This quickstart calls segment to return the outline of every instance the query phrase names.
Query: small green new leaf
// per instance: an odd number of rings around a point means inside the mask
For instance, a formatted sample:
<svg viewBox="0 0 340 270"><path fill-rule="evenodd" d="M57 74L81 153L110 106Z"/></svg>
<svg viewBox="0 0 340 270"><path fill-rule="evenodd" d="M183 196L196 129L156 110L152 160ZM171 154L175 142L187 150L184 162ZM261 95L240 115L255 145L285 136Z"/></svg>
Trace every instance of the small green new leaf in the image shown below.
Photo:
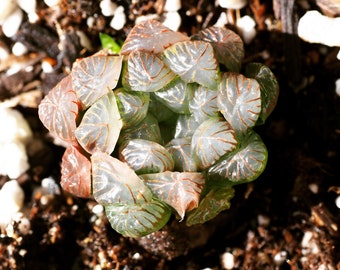
<svg viewBox="0 0 340 270"><path fill-rule="evenodd" d="M104 33L99 33L99 36L101 44L104 50L105 49L109 49L112 54L119 54L121 50L121 45L117 42L110 36Z"/></svg>

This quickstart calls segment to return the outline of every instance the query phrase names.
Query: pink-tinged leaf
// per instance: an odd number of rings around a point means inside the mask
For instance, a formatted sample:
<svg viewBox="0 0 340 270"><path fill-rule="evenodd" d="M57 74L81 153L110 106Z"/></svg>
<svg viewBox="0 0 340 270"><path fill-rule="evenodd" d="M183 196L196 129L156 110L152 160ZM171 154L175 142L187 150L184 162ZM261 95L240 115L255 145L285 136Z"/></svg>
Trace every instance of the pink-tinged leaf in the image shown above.
<svg viewBox="0 0 340 270"><path fill-rule="evenodd" d="M193 135L191 145L192 153L198 164L198 167L204 169L214 164L219 158L228 153L236 149L238 143L237 141L235 132L232 128L227 121L226 121L221 117L215 117L207 120L202 123L196 130Z"/></svg>
<svg viewBox="0 0 340 270"><path fill-rule="evenodd" d="M125 162L138 174L153 173L157 173L167 171L172 171L174 168L174 162L172 157L168 151L161 145L155 142L150 141L141 139L134 139L129 141L125 147L120 151L120 160Z"/></svg>
<svg viewBox="0 0 340 270"><path fill-rule="evenodd" d="M102 97L86 111L80 124L77 128L75 132L76 137L79 143L88 153L92 153L97 150L108 153L109 154L113 152L123 125L119 112L114 93L111 90L109 93Z"/></svg>
<svg viewBox="0 0 340 270"><path fill-rule="evenodd" d="M193 39L197 38L204 41L212 43L216 57L220 63L225 65L229 70L235 72L239 72L241 68L242 63L244 56L244 47L242 39L236 33L231 30L225 28L212 26L198 33Z"/></svg>
<svg viewBox="0 0 340 270"><path fill-rule="evenodd" d="M107 154L97 151L91 157L92 168L93 186L93 195L96 201L104 205L115 204L143 204L152 200L153 195L149 189L130 167L125 163Z"/></svg>
<svg viewBox="0 0 340 270"><path fill-rule="evenodd" d="M157 54L162 52L168 47L177 42L181 41L190 40L187 36L178 32L174 32L159 22L154 20L146 20L134 26L127 37L121 50L121 54L128 54L135 50L146 51L151 52Z"/></svg>
<svg viewBox="0 0 340 270"><path fill-rule="evenodd" d="M167 172L152 174L146 174L139 176L145 181L148 186L152 191L160 200L165 202L174 208L182 219L184 218L186 212L192 210L198 206L200 196L205 180L202 174L197 172L173 172L167 171Z"/></svg>
<svg viewBox="0 0 340 270"><path fill-rule="evenodd" d="M59 82L48 94L42 101L39 106L38 113L40 119L46 128L54 135L66 142L75 142L75 137L74 132L76 128L76 121L78 116L79 106L79 102L75 92L72 88L71 79L70 75L68 75Z"/></svg>
<svg viewBox="0 0 340 270"><path fill-rule="evenodd" d="M261 111L261 92L259 83L254 79L250 79L240 74L230 73L225 73L221 76L221 80L219 86L217 102L219 108L225 119L228 121L235 131L245 134L247 130L255 125Z"/></svg>
<svg viewBox="0 0 340 270"><path fill-rule="evenodd" d="M77 146L71 145L66 149L62 158L61 171L61 180L60 184L63 189L78 197L88 198L91 197L92 190L91 177L91 163L89 159L83 154L81 152Z"/></svg>
<svg viewBox="0 0 340 270"><path fill-rule="evenodd" d="M103 53L99 53L92 56L80 59L75 62L72 68L72 85L84 107L87 108L104 95L116 87L121 73L122 63L123 56L117 55L108 55Z"/></svg>
<svg viewBox="0 0 340 270"><path fill-rule="evenodd" d="M196 82L211 89L217 89L217 86L219 78L219 69L217 61L214 55L213 47L209 43L202 41L185 41L174 44L163 52L163 60L170 69L181 77L181 79L188 83Z"/></svg>
<svg viewBox="0 0 340 270"><path fill-rule="evenodd" d="M176 74L171 71L164 63L161 59L154 54L147 52L135 51L130 53L128 58L126 70L124 72L123 79L122 83L125 88L130 89L134 91L149 92L153 92L158 90L164 87L176 77Z"/></svg>

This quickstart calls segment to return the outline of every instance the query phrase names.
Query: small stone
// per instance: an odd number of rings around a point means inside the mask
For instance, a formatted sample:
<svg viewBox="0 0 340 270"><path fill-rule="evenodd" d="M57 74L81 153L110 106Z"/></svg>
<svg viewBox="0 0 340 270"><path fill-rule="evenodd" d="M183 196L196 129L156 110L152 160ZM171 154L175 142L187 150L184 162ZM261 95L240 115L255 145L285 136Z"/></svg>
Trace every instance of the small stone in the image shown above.
<svg viewBox="0 0 340 270"><path fill-rule="evenodd" d="M119 6L115 11L114 16L110 23L110 27L118 31L122 29L124 26L126 22L126 16L124 12L124 8L123 6Z"/></svg>
<svg viewBox="0 0 340 270"><path fill-rule="evenodd" d="M248 44L255 38L256 34L257 33L255 28L256 24L254 20L250 16L246 15L237 20L237 26L241 32L242 36L243 39L246 44Z"/></svg>
<svg viewBox="0 0 340 270"><path fill-rule="evenodd" d="M281 251L277 253L276 253L273 259L275 264L279 266L283 264L286 261L288 253L287 255L287 251Z"/></svg>
<svg viewBox="0 0 340 270"><path fill-rule="evenodd" d="M17 32L19 29L23 19L23 13L21 9L19 8L17 8L5 19L2 26L2 30L5 36L9 37L13 37Z"/></svg>
<svg viewBox="0 0 340 270"><path fill-rule="evenodd" d="M27 48L24 44L20 42L16 42L13 46L12 49L12 53L17 56L21 56L27 53L28 49Z"/></svg>
<svg viewBox="0 0 340 270"><path fill-rule="evenodd" d="M336 93L340 98L340 78L336 80L335 85L335 89Z"/></svg>
<svg viewBox="0 0 340 270"><path fill-rule="evenodd" d="M172 12L168 12L164 13L165 19L163 22L163 25L174 31L178 31L179 28L181 24L181 17L177 11L170 11Z"/></svg>
<svg viewBox="0 0 340 270"><path fill-rule="evenodd" d="M337 196L336 200L335 198L335 203L338 208L340 209L340 194L339 196Z"/></svg>
<svg viewBox="0 0 340 270"><path fill-rule="evenodd" d="M100 3L100 5L101 11L104 16L112 16L114 15L117 8L117 5L109 0L102 0Z"/></svg>
<svg viewBox="0 0 340 270"><path fill-rule="evenodd" d="M180 9L181 9L181 1L179 0L166 0L165 6L164 7L164 11L168 12L172 12L177 11Z"/></svg>
<svg viewBox="0 0 340 270"><path fill-rule="evenodd" d="M218 0L219 5L223 8L234 9L240 9L244 7L247 3L247 1L245 0Z"/></svg>
<svg viewBox="0 0 340 270"><path fill-rule="evenodd" d="M229 270L233 269L235 264L234 260L234 256L233 254L229 252L226 252L222 254L221 260L222 268L225 269Z"/></svg>

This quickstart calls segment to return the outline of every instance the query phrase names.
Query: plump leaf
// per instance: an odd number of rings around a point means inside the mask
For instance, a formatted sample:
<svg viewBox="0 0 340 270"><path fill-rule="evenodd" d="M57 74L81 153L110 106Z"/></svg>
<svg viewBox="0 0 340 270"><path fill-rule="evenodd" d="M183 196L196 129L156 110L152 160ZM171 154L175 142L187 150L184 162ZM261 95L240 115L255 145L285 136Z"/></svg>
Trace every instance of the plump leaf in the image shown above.
<svg viewBox="0 0 340 270"><path fill-rule="evenodd" d="M142 204L111 204L105 206L105 212L108 219L113 229L119 233L126 237L138 238L149 234L162 228L168 221L171 215L171 211L167 205L157 200L154 199L149 201Z"/></svg>
<svg viewBox="0 0 340 270"><path fill-rule="evenodd" d="M108 49L112 54L117 54L120 52L121 48L121 47L118 42L117 42L110 36L104 33L99 33L99 37L101 42L101 44L104 49Z"/></svg>
<svg viewBox="0 0 340 270"><path fill-rule="evenodd" d="M120 151L120 160L125 162L138 174L153 173L157 173L167 171L167 170L172 171L174 168L174 162L172 157L168 151L161 145L157 143L151 141L140 139L134 139L129 141L125 147Z"/></svg>
<svg viewBox="0 0 340 270"><path fill-rule="evenodd" d="M152 115L156 117L156 118L159 123L164 122L173 121L171 120L177 117L177 114L155 98L155 92L151 93L150 93L150 100L149 107L149 111Z"/></svg>
<svg viewBox="0 0 340 270"><path fill-rule="evenodd" d="M216 89L217 87L219 76L218 77L219 72L217 60L216 60L214 55L213 48L209 43L201 41L183 41L175 44L168 48L164 51L163 56L164 61L170 68L172 70L182 78L185 82L190 83L195 82L212 89Z"/></svg>
<svg viewBox="0 0 340 270"><path fill-rule="evenodd" d="M175 168L173 168L177 171L188 172L193 172L197 171L197 165L191 153L191 137L184 137L186 138L182 138L172 139L166 146L167 149L172 156L175 163Z"/></svg>
<svg viewBox="0 0 340 270"><path fill-rule="evenodd" d="M85 58L79 59L73 64L71 75L72 77L72 85L84 107L88 107L97 101L98 99L106 94L116 87L121 73L122 63L123 56L117 55L108 55L102 51L96 54Z"/></svg>
<svg viewBox="0 0 340 270"><path fill-rule="evenodd" d="M219 87L217 101L218 106L225 119L228 121L234 130L244 134L247 130L255 125L261 111L261 95L259 83L254 79L249 79L240 74L230 73L223 73Z"/></svg>
<svg viewBox="0 0 340 270"><path fill-rule="evenodd" d="M161 200L165 202L174 208L183 220L186 211L190 211L198 206L199 198L205 181L203 175L197 172L171 172L167 171L162 173L152 174L145 174L141 176L148 186L157 197Z"/></svg>
<svg viewBox="0 0 340 270"><path fill-rule="evenodd" d="M165 49L175 43L181 41L185 41L190 39L187 36L178 32L174 32L159 22L155 20L145 20L140 23L135 25L130 32L125 41L121 51L122 54L128 54L136 50L152 52L152 53L157 54L161 53Z"/></svg>
<svg viewBox="0 0 340 270"><path fill-rule="evenodd" d="M178 117L175 129L175 133L174 138L178 138L191 137L200 124L200 123L196 121L193 115L179 115L179 117Z"/></svg>
<svg viewBox="0 0 340 270"><path fill-rule="evenodd" d="M75 137L74 132L76 128L76 123L78 116L80 103L77 97L75 92L72 88L71 79L70 75L68 75L59 82L48 94L41 102L38 109L39 118L44 125L51 133L59 138L64 141L69 142L75 142Z"/></svg>
<svg viewBox="0 0 340 270"><path fill-rule="evenodd" d="M141 122L146 116L148 111L150 97L148 93L136 92L126 91L125 89L121 88L114 91L116 97L120 115L123 122L123 128L127 128L137 124Z"/></svg>
<svg viewBox="0 0 340 270"><path fill-rule="evenodd" d="M204 223L214 218L221 212L225 210L230 208L231 203L230 202L234 195L234 190L232 187L218 186L213 186L206 195L200 202L199 207L188 213L186 221L186 226L190 226Z"/></svg>
<svg viewBox="0 0 340 270"><path fill-rule="evenodd" d="M164 88L154 93L155 97L169 108L176 113L181 114L189 114L189 102L193 96L193 88L192 84L186 84L183 80L179 79L174 82L169 84Z"/></svg>
<svg viewBox="0 0 340 270"><path fill-rule="evenodd" d="M165 86L176 77L176 74L171 71L159 57L154 54L147 52L138 51L134 51L129 54L127 62L126 69L124 69L123 79L122 83L125 88L130 89L134 91L151 92L157 91Z"/></svg>
<svg viewBox="0 0 340 270"><path fill-rule="evenodd" d="M236 139L236 135L235 132L228 123L223 118L219 117L215 117L207 120L202 123L196 130L193 135L191 147L194 158L197 159L198 167L203 169L208 167L212 165L222 156L236 149L238 143Z"/></svg>
<svg viewBox="0 0 340 270"><path fill-rule="evenodd" d="M229 185L234 185L252 181L256 179L264 170L266 166L268 153L266 147L259 136L255 132L251 132L244 141L241 146L236 152L231 155L224 158L214 165L208 169L208 179L215 180L223 181Z"/></svg>
<svg viewBox="0 0 340 270"><path fill-rule="evenodd" d="M261 101L262 99L261 108L262 108L257 124L263 124L267 118L272 112L276 105L279 93L279 86L277 81L274 75L269 68L264 65L260 63L251 63L246 66L245 76L256 79L260 86L261 94Z"/></svg>
<svg viewBox="0 0 340 270"><path fill-rule="evenodd" d="M192 100L190 101L189 105L190 111L197 122L201 123L206 120L210 117L219 115L219 110L217 104L217 97L218 91L214 90L211 90L205 87L201 86L199 86L194 92L194 96Z"/></svg>
<svg viewBox="0 0 340 270"><path fill-rule="evenodd" d="M143 204L151 200L153 196L150 190L129 166L125 163L105 153L97 151L91 156L93 187L93 195L96 201L104 205L117 204Z"/></svg>
<svg viewBox="0 0 340 270"><path fill-rule="evenodd" d="M85 156L77 146L73 145L67 147L64 153L62 158L61 169L61 179L60 184L63 189L78 197L88 198L91 197L92 192L91 173L91 163L88 157Z"/></svg>
<svg viewBox="0 0 340 270"><path fill-rule="evenodd" d="M244 56L244 47L243 42L239 35L232 31L232 30L220 27L216 27L212 26L199 32L193 39L199 39L211 43L214 49L215 55L219 62L227 67L231 71L235 72L239 72L241 68L242 63Z"/></svg>
<svg viewBox="0 0 340 270"><path fill-rule="evenodd" d="M76 137L79 143L87 152L92 153L97 150L99 150L110 154L114 149L116 144L123 124L120 116L114 93L111 90L109 93L102 97L86 111L80 124L75 132Z"/></svg>
<svg viewBox="0 0 340 270"><path fill-rule="evenodd" d="M157 119L151 114L149 112L146 117L138 124L130 128L125 129L121 131L118 142L120 146L124 146L129 141L133 139L143 139L156 142L157 143L162 144L162 138L160 130Z"/></svg>

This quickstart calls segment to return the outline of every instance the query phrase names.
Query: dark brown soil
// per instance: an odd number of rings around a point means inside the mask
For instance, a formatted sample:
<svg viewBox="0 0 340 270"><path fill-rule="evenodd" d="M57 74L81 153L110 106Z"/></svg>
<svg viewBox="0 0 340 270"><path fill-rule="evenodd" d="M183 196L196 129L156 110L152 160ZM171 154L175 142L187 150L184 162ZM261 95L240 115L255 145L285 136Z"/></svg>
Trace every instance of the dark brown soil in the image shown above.
<svg viewBox="0 0 340 270"><path fill-rule="evenodd" d="M39 0L38 12L42 19L39 24L23 23L19 33L13 39L5 38L0 29L0 39L10 46L18 40L26 44L30 51L21 61L34 66L33 71L27 72L23 70L10 76L5 75L6 66L0 73L0 99L4 100L25 93L31 95L33 105L28 106L23 102L16 107L28 120L34 132L36 144L29 145L30 170L18 179L25 192L25 211L30 223L30 231L25 230L21 221L13 224L14 232L11 236L3 230L0 235L0 269L223 269L222 256L226 251L234 255L234 269L340 269L340 211L335 204L335 199L340 193L339 155L340 133L340 99L335 90L335 82L340 76L340 61L336 58L339 48L333 48L318 44L309 44L283 28L268 30L263 22L265 18L274 18L273 3L269 1L260 2L255 0L242 10L242 14L248 14L257 20L259 30L257 36L246 48L245 62L261 62L270 67L280 83L280 94L277 106L265 125L257 128L269 151L269 158L266 170L257 180L250 184L237 186L230 210L225 211L215 219L203 225L188 227L174 219L161 231L138 240L124 238L111 229L105 217L92 213L93 201L76 198L64 193L49 195L35 190L40 187L42 178L51 176L58 181L59 177L59 166L64 149L54 144L48 137L37 116L37 106L42 96L31 90L38 89L43 96L54 86L71 66L75 59L92 53L82 49L74 31L82 29L99 49L98 32L104 32L123 41L138 15L162 11L159 7L163 1L141 1L137 4L130 4L131 1L115 1L124 6L129 19L123 30L115 31L108 27L109 20L100 15L96 21L96 28L89 31L85 25L86 17L101 12L96 1L72 1L62 1L60 13L48 8ZM214 24L222 10L206 0L198 1L183 1L180 12L183 21L181 29L190 35L196 33L200 28ZM296 19L308 10L295 4L294 14L285 13L278 19L295 27ZM41 72L41 60L47 57L55 64L53 73L47 74ZM65 38L60 48L56 20ZM8 178L3 175L0 179L0 188ZM314 2L310 2L310 8L318 8ZM13 58L13 63L8 63L7 68L20 59Z"/></svg>

